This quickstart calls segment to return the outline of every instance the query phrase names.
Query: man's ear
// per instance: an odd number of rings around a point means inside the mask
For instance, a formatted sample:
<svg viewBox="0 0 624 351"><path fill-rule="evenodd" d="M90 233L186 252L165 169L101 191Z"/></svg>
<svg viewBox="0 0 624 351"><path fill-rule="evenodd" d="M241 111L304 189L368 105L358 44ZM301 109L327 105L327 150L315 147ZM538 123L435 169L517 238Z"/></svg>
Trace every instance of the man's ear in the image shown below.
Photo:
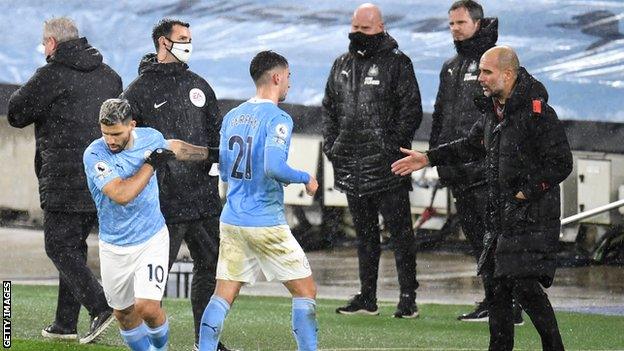
<svg viewBox="0 0 624 351"><path fill-rule="evenodd" d="M57 49L58 43L57 39L54 37L49 37L50 42L51 40L52 46L52 52L53 52Z"/></svg>
<svg viewBox="0 0 624 351"><path fill-rule="evenodd" d="M157 59L158 61L162 61L166 58L167 52L166 44L167 42L165 37L164 36L160 36L158 40L158 45L159 43L157 54Z"/></svg>
<svg viewBox="0 0 624 351"><path fill-rule="evenodd" d="M279 85L280 82L282 78L279 72L273 72L272 75L272 81L274 85Z"/></svg>

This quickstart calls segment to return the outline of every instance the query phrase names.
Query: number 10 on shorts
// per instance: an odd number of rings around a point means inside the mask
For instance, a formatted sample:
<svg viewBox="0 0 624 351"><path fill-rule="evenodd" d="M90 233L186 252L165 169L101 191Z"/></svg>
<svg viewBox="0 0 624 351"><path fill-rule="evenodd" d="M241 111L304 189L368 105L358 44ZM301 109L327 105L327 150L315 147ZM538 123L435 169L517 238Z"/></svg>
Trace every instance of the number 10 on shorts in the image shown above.
<svg viewBox="0 0 624 351"><path fill-rule="evenodd" d="M155 279L157 283L162 283L164 279L164 268L160 265L156 265L158 266L154 267L153 264L148 264L149 280L149 281L153 281Z"/></svg>

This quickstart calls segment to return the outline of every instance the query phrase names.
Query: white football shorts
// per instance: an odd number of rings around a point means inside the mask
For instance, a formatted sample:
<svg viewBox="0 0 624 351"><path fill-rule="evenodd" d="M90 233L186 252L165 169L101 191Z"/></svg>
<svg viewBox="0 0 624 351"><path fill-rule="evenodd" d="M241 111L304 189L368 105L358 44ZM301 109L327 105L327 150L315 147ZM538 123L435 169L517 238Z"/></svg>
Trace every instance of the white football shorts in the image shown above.
<svg viewBox="0 0 624 351"><path fill-rule="evenodd" d="M231 225L220 222L220 246L216 277L218 279L254 284L261 269L267 280L277 280L282 282L309 277L311 273L310 265L303 250L292 234L288 225L283 225L268 227L244 227Z"/></svg>
<svg viewBox="0 0 624 351"><path fill-rule="evenodd" d="M136 298L155 300L162 300L168 274L169 246L169 235L166 225L147 241L138 245L126 246L117 246L99 240L99 247L100 265L103 289L108 303L113 309L122 310L134 305Z"/></svg>

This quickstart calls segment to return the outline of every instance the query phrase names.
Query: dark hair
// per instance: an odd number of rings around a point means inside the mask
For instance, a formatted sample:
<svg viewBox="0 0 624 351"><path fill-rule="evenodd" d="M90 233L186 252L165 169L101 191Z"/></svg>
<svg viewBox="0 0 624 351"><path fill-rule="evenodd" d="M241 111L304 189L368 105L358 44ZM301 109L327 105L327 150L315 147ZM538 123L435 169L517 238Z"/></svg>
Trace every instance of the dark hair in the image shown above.
<svg viewBox="0 0 624 351"><path fill-rule="evenodd" d="M449 9L449 13L460 8L465 8L468 12L472 20L475 22L483 18L484 16L483 9L480 4L473 0L460 0L453 3Z"/></svg>
<svg viewBox="0 0 624 351"><path fill-rule="evenodd" d="M281 55L274 52L270 50L259 52L252 60L250 66L250 74L254 82L257 83L262 77L265 73L277 67L288 67L288 62L286 58Z"/></svg>
<svg viewBox="0 0 624 351"><path fill-rule="evenodd" d="M168 37L171 33L174 25L180 25L189 28L191 24L175 19L167 18L163 18L153 27L152 34L153 43L154 43L156 51L158 51L159 47L158 39L162 36Z"/></svg>

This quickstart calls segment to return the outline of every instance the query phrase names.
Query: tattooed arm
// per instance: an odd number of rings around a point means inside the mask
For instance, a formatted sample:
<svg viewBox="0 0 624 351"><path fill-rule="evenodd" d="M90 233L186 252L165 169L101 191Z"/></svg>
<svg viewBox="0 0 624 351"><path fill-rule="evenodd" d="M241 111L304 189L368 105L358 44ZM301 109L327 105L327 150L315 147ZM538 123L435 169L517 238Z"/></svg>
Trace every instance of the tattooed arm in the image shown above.
<svg viewBox="0 0 624 351"><path fill-rule="evenodd" d="M170 150L174 152L177 160L186 161L199 161L206 160L208 157L209 151L207 147L202 147L187 143L183 141L174 139L168 140Z"/></svg>

